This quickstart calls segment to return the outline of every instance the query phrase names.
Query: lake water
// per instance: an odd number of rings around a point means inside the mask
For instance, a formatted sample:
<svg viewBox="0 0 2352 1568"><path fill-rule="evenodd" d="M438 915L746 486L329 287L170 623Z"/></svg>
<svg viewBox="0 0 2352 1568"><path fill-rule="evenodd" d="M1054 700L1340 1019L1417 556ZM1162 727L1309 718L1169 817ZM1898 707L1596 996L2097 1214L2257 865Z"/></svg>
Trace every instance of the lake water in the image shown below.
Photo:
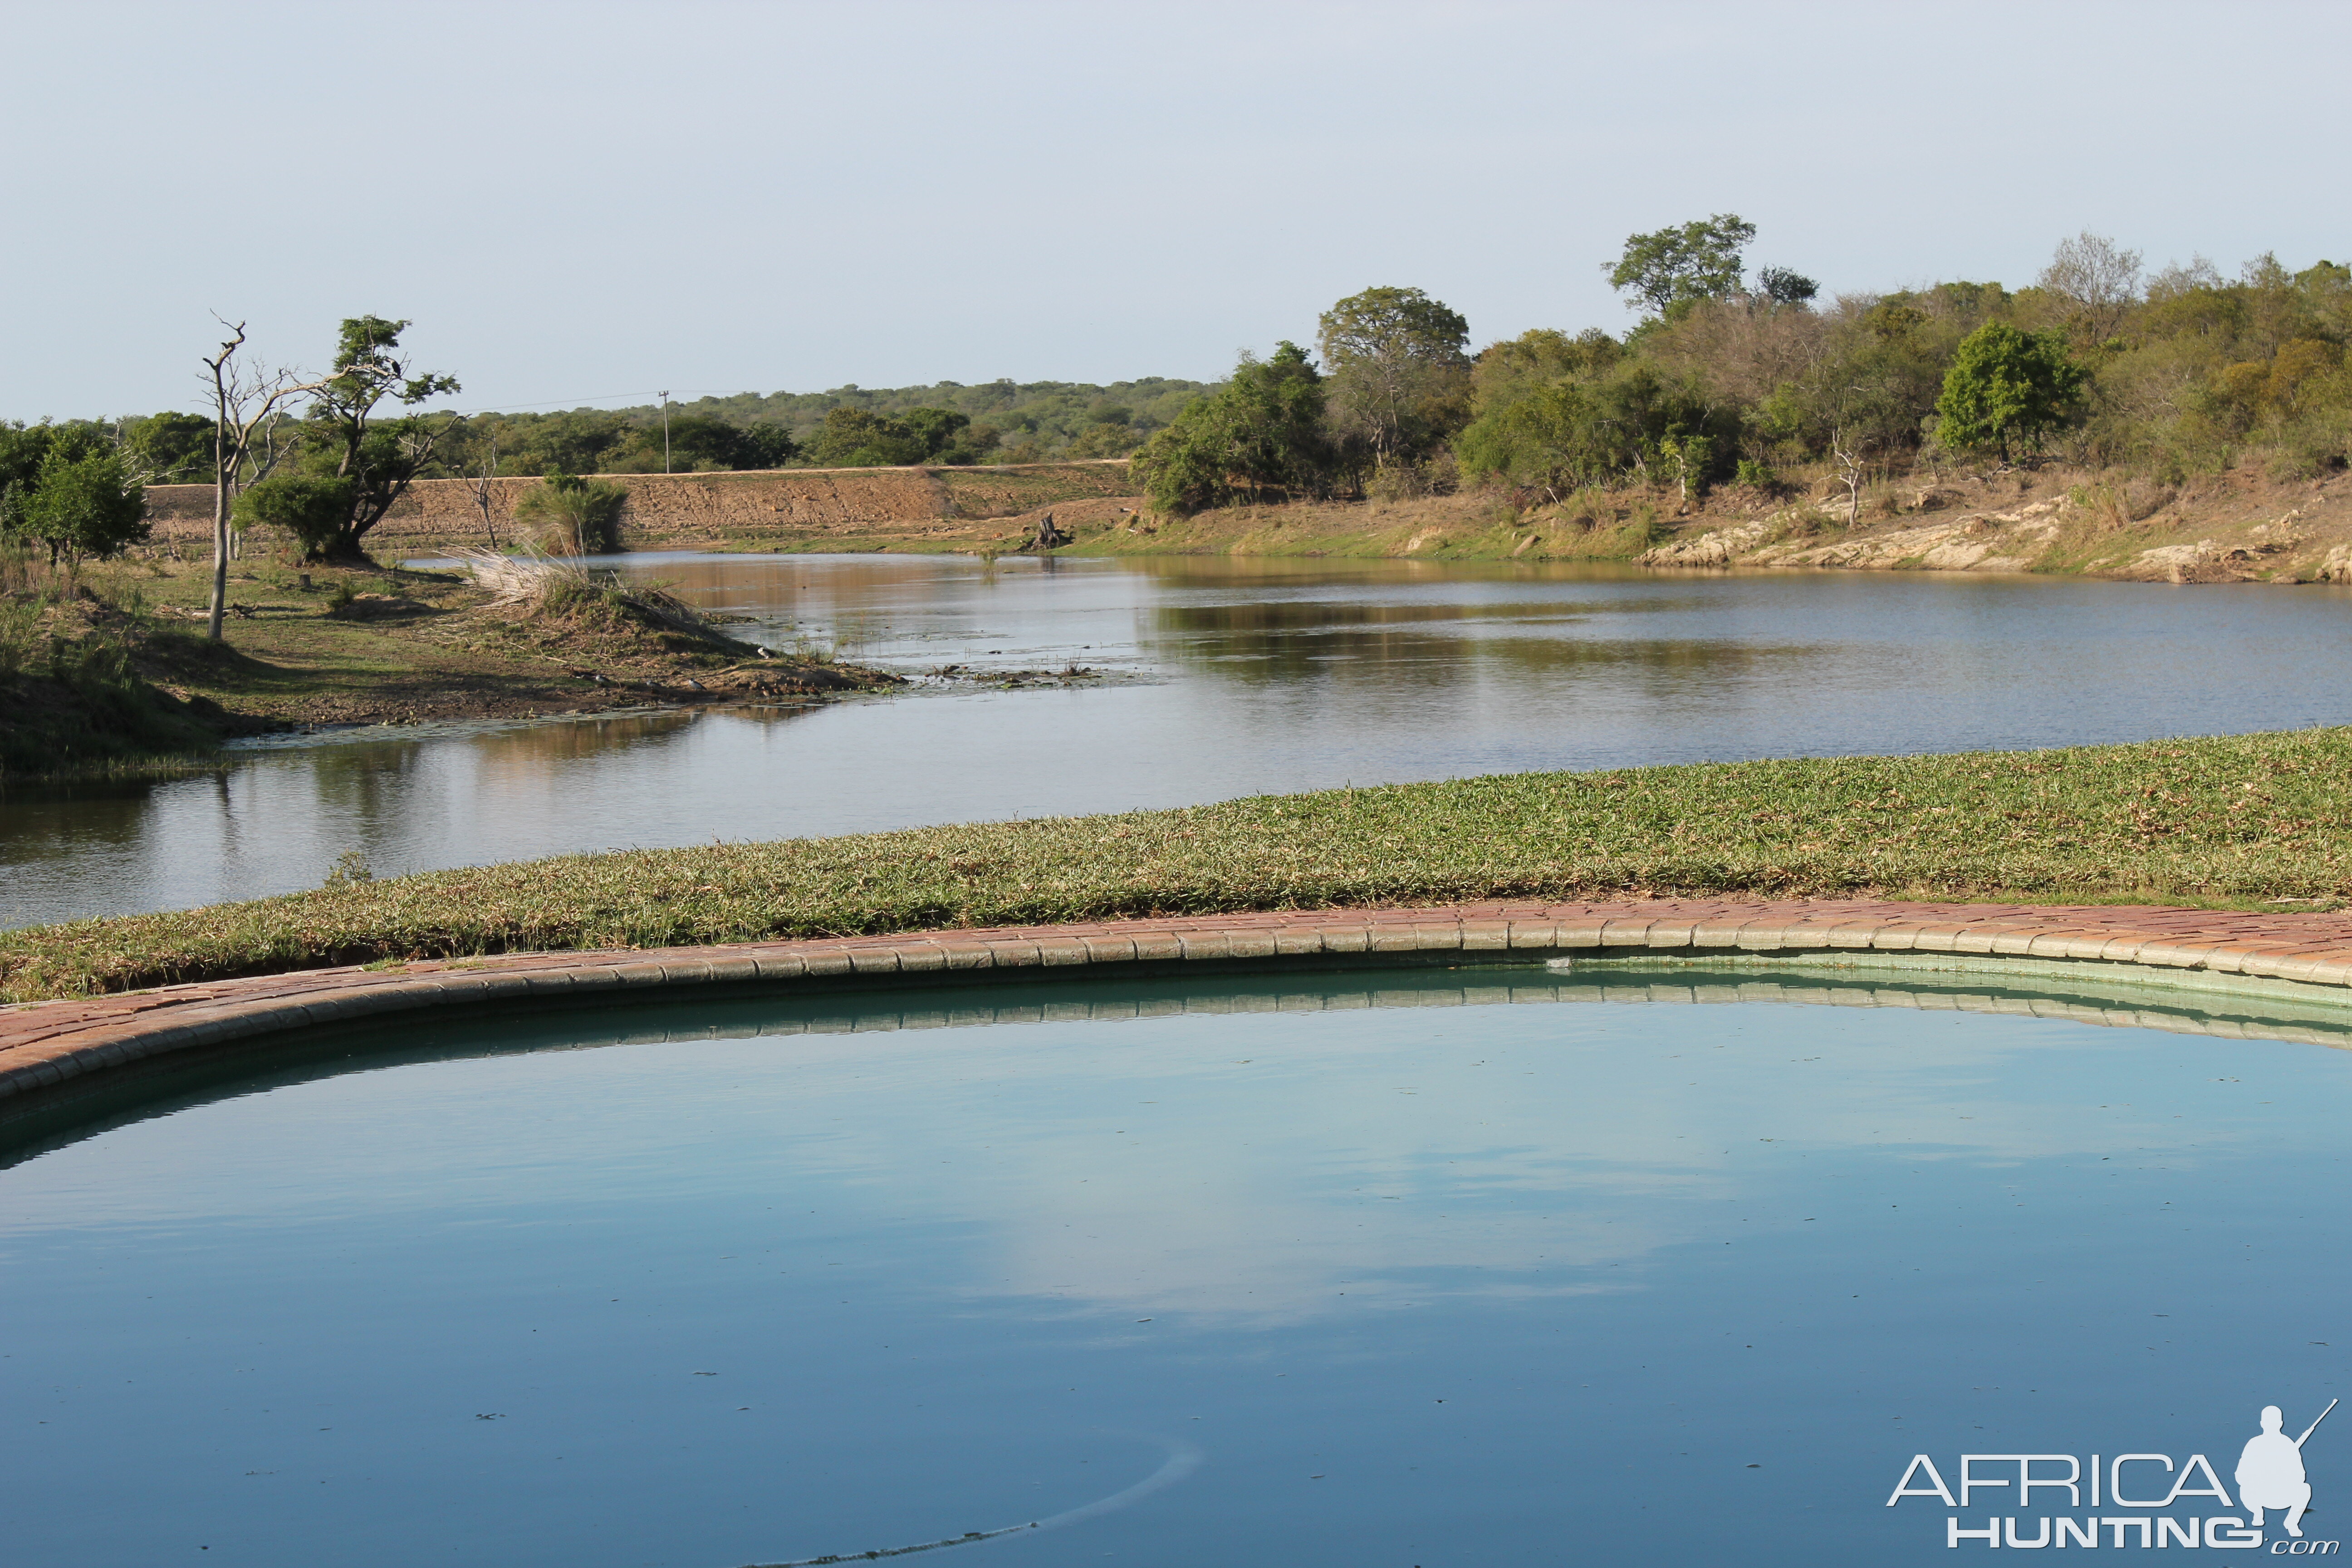
<svg viewBox="0 0 2352 1568"><path fill-rule="evenodd" d="M1097 668L1101 682L1006 690L935 683L906 695L809 707L357 732L257 749L225 774L162 784L14 792L0 801L0 925L197 904L315 887L343 852L363 850L378 875L610 847L832 834L952 821L1171 805L1247 794L1512 771L1786 755L2009 748L2352 722L2352 589L2170 585L1908 574L1654 574L1624 568L1169 558L1124 561L632 554L605 564L672 584L698 605L750 616L772 643L803 638L896 670Z"/></svg>
<svg viewBox="0 0 2352 1568"><path fill-rule="evenodd" d="M1531 1563L1923 1563L1948 1561L1948 1528L2133 1530L2243 1517L2233 1465L2269 1403L2296 1433L2341 1392L2352 1256L2340 1240L2352 1058L2341 1048L1962 1010L2021 1004L1977 978L1847 981L1517 969L688 1004L404 1024L144 1085L145 1103L0 1132L0 1533L11 1563L264 1568L776 1563L1013 1531L921 1562L1519 1568ZM2352 1425L2341 1411L2307 1443L2312 1540L2341 1537L2352 1483ZM1976 1453L1969 1506L1891 1495L1920 1453L1953 1488ZM2041 1455L2032 1479L2078 1479L2018 1498L2016 1455ZM2147 1005L2187 1028L2210 1020L2179 999Z"/></svg>

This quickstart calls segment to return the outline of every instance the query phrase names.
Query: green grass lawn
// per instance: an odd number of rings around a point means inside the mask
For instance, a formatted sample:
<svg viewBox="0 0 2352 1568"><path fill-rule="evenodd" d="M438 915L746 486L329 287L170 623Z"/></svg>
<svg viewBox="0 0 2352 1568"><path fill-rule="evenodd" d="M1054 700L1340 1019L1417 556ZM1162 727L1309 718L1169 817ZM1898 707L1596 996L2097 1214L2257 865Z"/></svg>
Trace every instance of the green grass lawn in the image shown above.
<svg viewBox="0 0 2352 1568"><path fill-rule="evenodd" d="M1174 810L930 828L866 836L583 856L412 876L183 911L0 932L0 997L26 1000L332 963L535 949L666 945L1118 917L1530 898L1717 895L2189 904L2337 908L2352 892L2352 728L2040 752L1787 761L1511 775L1248 799Z"/></svg>

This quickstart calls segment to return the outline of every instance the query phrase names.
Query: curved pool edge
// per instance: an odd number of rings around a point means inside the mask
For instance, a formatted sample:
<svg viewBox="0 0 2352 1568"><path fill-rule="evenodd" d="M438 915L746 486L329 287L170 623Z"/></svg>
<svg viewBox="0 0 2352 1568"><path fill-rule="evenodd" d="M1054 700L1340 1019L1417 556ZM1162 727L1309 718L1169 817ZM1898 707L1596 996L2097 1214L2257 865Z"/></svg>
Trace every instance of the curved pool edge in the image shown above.
<svg viewBox="0 0 2352 1568"><path fill-rule="evenodd" d="M1313 910L949 931L656 950L542 952L305 971L0 1008L0 1106L58 1089L90 1088L138 1064L233 1042L424 1010L543 1001L577 1005L610 995L714 988L856 990L1122 974L1428 964L1722 963L2013 973L2021 981L2071 973L2207 994L2352 1008L2352 915L2257 914L2161 908L1947 905L1885 901L1668 900L1549 905L1504 903L1360 910Z"/></svg>

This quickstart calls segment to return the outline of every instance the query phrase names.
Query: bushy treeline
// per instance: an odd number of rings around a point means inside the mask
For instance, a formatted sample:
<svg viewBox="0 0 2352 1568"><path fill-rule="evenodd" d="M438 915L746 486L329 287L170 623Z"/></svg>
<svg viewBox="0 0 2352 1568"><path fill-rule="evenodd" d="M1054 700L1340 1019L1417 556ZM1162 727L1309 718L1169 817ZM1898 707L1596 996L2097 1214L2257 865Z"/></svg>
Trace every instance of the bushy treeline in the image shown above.
<svg viewBox="0 0 2352 1568"><path fill-rule="evenodd" d="M1827 465L1852 481L1932 461L2027 461L2053 453L2080 464L2139 469L2173 481L2258 455L2273 476L2306 476L2344 464L2352 447L2352 269L2326 260L2294 272L2265 254L2228 280L2202 258L2146 276L2137 255L2088 233L2064 242L2031 287L1964 282L1821 302L1813 281L1784 268L1748 273L1743 254L1755 228L1733 215L1631 237L1609 276L1643 314L1627 333L1534 329L1469 355L1464 318L1415 289L1375 289L1339 302L1319 321L1319 362L1288 342L1265 362L1245 355L1231 382L1185 412L1137 455L1138 471L1161 505L1191 510L1246 499L1422 490L1484 481L1544 491L1636 483L1692 490L1731 480L1771 489L1787 470Z"/></svg>
<svg viewBox="0 0 2352 1568"><path fill-rule="evenodd" d="M660 407L444 416L423 461L404 465L404 479L615 474L931 464L1018 463L1127 455L1211 387L1198 382L1147 378L1109 384L998 382L974 387L950 383L901 389L842 388L821 394L743 395ZM102 450L112 455L130 484L210 483L214 477L214 419L165 411L110 420L79 419L31 425L0 421L0 530L26 504L43 458L53 448L79 460ZM271 426L243 478L306 473L323 460L343 467L337 427L289 415Z"/></svg>
<svg viewBox="0 0 2352 1568"><path fill-rule="evenodd" d="M1201 382L1148 377L1108 384L1001 380L975 386L950 382L898 388L845 386L820 393L743 394L625 408L477 414L453 425L415 477L518 476L1034 461L1126 456L1211 388ZM168 412L111 420L72 420L33 426L73 442L102 443L121 452L128 469L152 484L212 481L214 421L203 415ZM290 420L278 434L297 446L306 432ZM29 428L0 423L0 431Z"/></svg>
<svg viewBox="0 0 2352 1568"><path fill-rule="evenodd" d="M686 405L538 414L426 415L420 405L457 387L451 377L411 375L397 342L406 323L366 316L344 321L328 376L279 388L300 400L254 422L229 449L238 518L287 528L316 556L357 556L364 535L415 479L1034 461L1133 454L1138 479L1161 507L1186 511L1261 499L1412 493L1490 483L1541 493L1632 483L1693 492L1729 481L1771 490L1790 472L1832 468L1851 486L1926 462L2032 460L2053 451L2078 464L2134 468L2172 483L2257 456L2273 477L2314 476L2352 455L2352 268L2324 260L2294 271L2264 254L2227 279L2202 258L2147 276L2138 255L2088 233L2064 242L2030 287L1965 281L1822 300L1812 280L1787 268L1746 265L1755 226L1731 214L1631 237L1607 274L1642 317L1626 333L1535 328L1472 353L1467 320L1419 289L1376 287L1338 302L1319 318L1313 353L1287 342L1264 361L1245 354L1228 382L1013 383L706 397ZM105 553L137 535L140 485L212 479L221 410L27 426L0 422L0 531L69 553Z"/></svg>
<svg viewBox="0 0 2352 1568"><path fill-rule="evenodd" d="M1112 384L995 383L733 396L622 409L459 416L416 412L416 404L457 388L451 377L414 377L395 353L404 323L366 316L344 321L329 376L297 387L299 395L232 446L236 521L287 531L312 558L358 556L364 535L415 479L548 476L561 498L604 498L605 489L570 486L569 479L586 475L930 464L955 465L1125 456L1211 388L1206 384L1156 377ZM110 420L0 422L0 533L69 554L110 554L142 537L144 485L212 482L215 469L216 416L170 411Z"/></svg>
<svg viewBox="0 0 2352 1568"><path fill-rule="evenodd" d="M1125 456L1209 388L1203 383L1149 378L1109 384L995 382L976 386L943 382L926 386L871 390L850 385L822 393L705 396L661 406L473 416L452 433L438 451L436 473L476 474L495 461L495 472L506 475L630 473L925 464L961 465Z"/></svg>
<svg viewBox="0 0 2352 1568"><path fill-rule="evenodd" d="M834 411L846 409L901 419L920 409L965 415L982 443L1002 461L1033 461L1055 458L1121 456L1172 420L1181 409L1211 388L1208 383L1146 376L1107 385L1055 382L1017 383L1008 378L974 385L944 381L926 385L877 389L849 384L823 393L754 395L701 398L679 407L740 425L776 423L791 429L803 447L814 447ZM632 417L649 418L652 410L630 410Z"/></svg>

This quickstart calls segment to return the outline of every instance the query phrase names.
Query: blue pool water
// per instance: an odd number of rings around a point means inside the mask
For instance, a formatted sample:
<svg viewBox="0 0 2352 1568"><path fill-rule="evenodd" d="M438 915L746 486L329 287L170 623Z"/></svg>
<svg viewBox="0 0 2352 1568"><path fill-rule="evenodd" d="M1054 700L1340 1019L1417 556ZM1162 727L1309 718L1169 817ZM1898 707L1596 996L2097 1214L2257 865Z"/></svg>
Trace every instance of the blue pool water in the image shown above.
<svg viewBox="0 0 2352 1568"><path fill-rule="evenodd" d="M0 1533L10 1563L88 1565L739 1565L885 1550L1035 1521L1050 1526L915 1559L985 1564L1895 1563L1951 1561L1947 1521L2217 1517L2209 1496L2158 1510L1980 1489L1961 1511L1917 1496L1885 1505L1916 1453L1957 1487L1961 1454L2207 1456L2223 1488L2266 1403L2296 1432L2347 1384L2346 1145L2352 1017L2255 1039L2192 1000L2032 1005L1982 977L1556 976L1513 969L692 1004L405 1026L146 1083L143 1106L92 1104L15 1126L0 1155ZM2352 1418L2338 1411L2307 1443L2315 1541L2352 1527ZM2139 1459L2121 1472L2134 1499L2173 1479Z"/></svg>

